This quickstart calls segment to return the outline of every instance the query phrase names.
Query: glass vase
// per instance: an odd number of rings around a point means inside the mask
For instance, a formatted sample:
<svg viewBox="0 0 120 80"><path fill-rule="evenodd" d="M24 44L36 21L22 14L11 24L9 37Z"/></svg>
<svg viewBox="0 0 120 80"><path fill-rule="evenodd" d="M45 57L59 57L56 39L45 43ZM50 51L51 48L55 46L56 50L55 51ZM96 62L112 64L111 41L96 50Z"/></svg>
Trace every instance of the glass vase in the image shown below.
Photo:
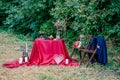
<svg viewBox="0 0 120 80"><path fill-rule="evenodd" d="M56 37L56 39L60 39L60 32L61 31L57 30Z"/></svg>

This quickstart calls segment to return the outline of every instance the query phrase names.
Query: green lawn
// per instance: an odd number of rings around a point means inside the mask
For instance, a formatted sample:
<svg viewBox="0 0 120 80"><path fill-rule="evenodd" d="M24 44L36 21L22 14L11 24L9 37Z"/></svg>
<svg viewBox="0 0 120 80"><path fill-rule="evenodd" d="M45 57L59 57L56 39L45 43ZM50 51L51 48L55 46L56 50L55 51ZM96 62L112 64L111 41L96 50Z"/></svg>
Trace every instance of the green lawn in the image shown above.
<svg viewBox="0 0 120 80"><path fill-rule="evenodd" d="M18 38L18 36L11 34L13 33L3 32L1 30L0 35L0 80L120 80L120 77L115 71L111 70L113 63L111 61L111 57L107 57L109 58L109 63L105 66L101 65L97 63L91 64L87 69L84 64L78 67L66 67L54 65L46 66L29 66L31 67L22 66L17 68L11 69L6 68L2 67L2 64L5 62L15 60L22 56L21 46L25 46L26 41L30 46L31 46L33 42L26 39L22 36L23 38ZM112 49L111 47L110 49ZM30 52L29 53L30 55Z"/></svg>

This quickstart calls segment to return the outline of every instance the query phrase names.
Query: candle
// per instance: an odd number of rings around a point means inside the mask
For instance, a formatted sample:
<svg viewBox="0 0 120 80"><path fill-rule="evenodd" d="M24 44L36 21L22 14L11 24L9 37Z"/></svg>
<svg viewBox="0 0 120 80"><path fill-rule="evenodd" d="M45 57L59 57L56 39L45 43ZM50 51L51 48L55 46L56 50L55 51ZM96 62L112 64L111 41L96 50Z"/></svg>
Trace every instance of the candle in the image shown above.
<svg viewBox="0 0 120 80"><path fill-rule="evenodd" d="M25 57L25 62L28 62L28 57Z"/></svg>
<svg viewBox="0 0 120 80"><path fill-rule="evenodd" d="M68 64L69 63L69 59L66 59L65 64Z"/></svg>
<svg viewBox="0 0 120 80"><path fill-rule="evenodd" d="M26 54L28 51L28 47L26 42Z"/></svg>
<svg viewBox="0 0 120 80"><path fill-rule="evenodd" d="M23 58L19 58L19 64L22 64L23 60Z"/></svg>

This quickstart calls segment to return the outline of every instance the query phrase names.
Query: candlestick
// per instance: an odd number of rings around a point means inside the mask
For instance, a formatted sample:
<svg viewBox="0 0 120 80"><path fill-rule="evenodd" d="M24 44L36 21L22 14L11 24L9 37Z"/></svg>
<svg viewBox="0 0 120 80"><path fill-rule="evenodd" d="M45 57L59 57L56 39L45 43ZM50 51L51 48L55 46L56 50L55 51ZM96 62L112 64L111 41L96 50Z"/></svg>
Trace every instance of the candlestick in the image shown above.
<svg viewBox="0 0 120 80"><path fill-rule="evenodd" d="M28 51L28 47L26 42L26 54Z"/></svg>

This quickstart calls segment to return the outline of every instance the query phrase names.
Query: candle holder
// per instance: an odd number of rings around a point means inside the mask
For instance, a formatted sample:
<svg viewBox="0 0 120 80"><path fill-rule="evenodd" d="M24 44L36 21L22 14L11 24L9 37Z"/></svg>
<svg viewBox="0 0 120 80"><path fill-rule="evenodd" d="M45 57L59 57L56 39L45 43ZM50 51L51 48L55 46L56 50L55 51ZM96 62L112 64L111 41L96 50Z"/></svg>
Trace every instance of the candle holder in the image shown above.
<svg viewBox="0 0 120 80"><path fill-rule="evenodd" d="M25 52L24 50L23 54L22 59L23 57L23 62L28 62L28 52Z"/></svg>
<svg viewBox="0 0 120 80"><path fill-rule="evenodd" d="M23 62L28 62L28 46L26 42L25 51L23 52L22 59L23 57Z"/></svg>
<svg viewBox="0 0 120 80"><path fill-rule="evenodd" d="M40 38L44 38L44 32L39 32L38 37Z"/></svg>

